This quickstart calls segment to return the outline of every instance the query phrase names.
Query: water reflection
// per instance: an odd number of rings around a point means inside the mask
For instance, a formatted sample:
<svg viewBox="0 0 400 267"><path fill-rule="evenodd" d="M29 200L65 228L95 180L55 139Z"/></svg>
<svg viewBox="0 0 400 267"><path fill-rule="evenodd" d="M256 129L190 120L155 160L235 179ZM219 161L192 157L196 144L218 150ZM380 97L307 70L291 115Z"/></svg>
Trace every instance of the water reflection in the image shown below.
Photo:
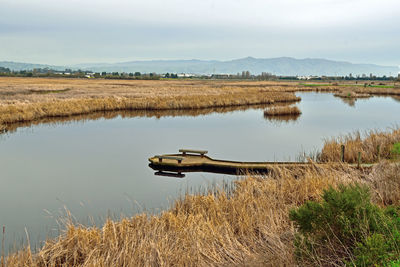
<svg viewBox="0 0 400 267"><path fill-rule="evenodd" d="M291 115L281 115L269 116L264 114L264 118L268 121L278 126L283 123L286 123L295 122L300 118L301 114Z"/></svg>
<svg viewBox="0 0 400 267"><path fill-rule="evenodd" d="M160 171L155 172L154 175L159 176L169 177L178 178L184 178L186 175L181 172L176 172L160 170Z"/></svg>
<svg viewBox="0 0 400 267"><path fill-rule="evenodd" d="M396 102L400 102L400 96L396 95L388 96L381 95L383 96L374 96L370 95L368 96L362 95L358 97L348 97L336 94L334 94L334 97L339 98L342 102L351 107L355 107L357 101L363 99L363 100L368 99L373 97L376 98L390 98L396 101Z"/></svg>
<svg viewBox="0 0 400 267"><path fill-rule="evenodd" d="M260 105L237 106L227 107L206 108L198 109L166 110L129 110L107 111L100 111L87 114L76 115L64 117L52 117L40 119L34 121L22 122L18 122L7 125L7 131L11 133L16 131L19 127L30 127L43 124L52 125L65 125L78 122L82 123L104 119L114 119L118 117L125 118L151 118L174 117L181 117L186 116L191 117L202 116L214 113L220 113L222 114L237 111L244 111L250 109L258 110L259 109L264 109L272 104L262 104ZM284 105L283 103L278 105Z"/></svg>
<svg viewBox="0 0 400 267"><path fill-rule="evenodd" d="M337 97L343 101L343 103L344 103L350 106L351 107L355 107L355 104L357 100L356 98L339 97Z"/></svg>

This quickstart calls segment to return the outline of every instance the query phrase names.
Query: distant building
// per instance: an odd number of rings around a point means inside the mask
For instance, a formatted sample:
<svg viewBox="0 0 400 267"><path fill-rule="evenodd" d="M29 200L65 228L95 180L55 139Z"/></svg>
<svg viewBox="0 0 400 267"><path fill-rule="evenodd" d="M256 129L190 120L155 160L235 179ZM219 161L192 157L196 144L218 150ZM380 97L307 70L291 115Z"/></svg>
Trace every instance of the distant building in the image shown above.
<svg viewBox="0 0 400 267"><path fill-rule="evenodd" d="M308 80L322 78L318 76L297 76L297 79L300 80Z"/></svg>
<svg viewBox="0 0 400 267"><path fill-rule="evenodd" d="M177 74L178 78L189 78L197 76L195 74L185 73L181 73Z"/></svg>

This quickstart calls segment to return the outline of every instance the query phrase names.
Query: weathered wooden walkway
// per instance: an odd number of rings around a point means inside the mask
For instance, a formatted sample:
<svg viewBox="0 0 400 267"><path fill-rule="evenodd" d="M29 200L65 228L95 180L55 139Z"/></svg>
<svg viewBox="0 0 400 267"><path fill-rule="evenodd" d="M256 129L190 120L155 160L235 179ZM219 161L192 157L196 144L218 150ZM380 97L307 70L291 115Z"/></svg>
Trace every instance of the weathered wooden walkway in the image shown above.
<svg viewBox="0 0 400 267"><path fill-rule="evenodd" d="M296 162L245 162L222 160L213 159L205 155L208 151L181 149L179 154L173 154L159 155L149 158L151 168L162 171L185 172L194 172L198 171L234 174L249 172L254 172L267 173L278 167L289 169L309 168L312 163ZM351 166L364 168L373 166L371 164L350 164ZM321 166L327 163L313 163Z"/></svg>

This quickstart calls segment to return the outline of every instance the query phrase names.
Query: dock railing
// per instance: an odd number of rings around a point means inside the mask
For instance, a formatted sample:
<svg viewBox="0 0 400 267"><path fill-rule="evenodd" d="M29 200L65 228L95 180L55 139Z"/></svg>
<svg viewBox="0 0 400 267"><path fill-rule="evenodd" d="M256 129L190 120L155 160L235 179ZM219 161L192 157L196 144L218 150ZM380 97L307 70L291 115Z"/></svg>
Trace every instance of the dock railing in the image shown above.
<svg viewBox="0 0 400 267"><path fill-rule="evenodd" d="M185 149L179 149L179 153L180 152L184 155L186 155L188 153L197 154L201 154L199 155L203 156L209 152L205 150L201 150Z"/></svg>
<svg viewBox="0 0 400 267"><path fill-rule="evenodd" d="M181 163L183 159L183 157L175 156L164 156L158 155L154 157L156 158L160 161L158 162L162 162L163 159L177 160L179 164L180 163Z"/></svg>

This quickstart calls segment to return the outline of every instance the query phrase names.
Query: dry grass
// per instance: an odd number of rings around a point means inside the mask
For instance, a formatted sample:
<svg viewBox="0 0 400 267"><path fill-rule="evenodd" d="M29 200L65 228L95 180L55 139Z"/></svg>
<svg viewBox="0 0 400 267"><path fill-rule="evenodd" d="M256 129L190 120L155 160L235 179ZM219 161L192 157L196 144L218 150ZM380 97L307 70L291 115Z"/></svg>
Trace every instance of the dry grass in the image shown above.
<svg viewBox="0 0 400 267"><path fill-rule="evenodd" d="M48 240L43 248L36 254L32 255L29 249L22 250L7 257L7 266L21 266L25 264L32 266L229 266L235 265L266 266L295 266L293 239L295 230L288 218L289 210L311 199L319 199L322 190L330 186L352 182L360 178L358 171L345 168L310 168L301 174L283 169L277 169L273 176L261 178L250 177L238 182L234 192L210 192L205 195L187 195L170 209L157 216L139 215L116 222L109 220L101 229L69 225L65 234L56 240Z"/></svg>
<svg viewBox="0 0 400 267"><path fill-rule="evenodd" d="M295 266L293 238L296 231L288 217L289 210L302 204L308 200L319 199L322 191L330 186L336 187L338 184L359 182L368 184L373 190L374 201L381 205L400 204L400 166L392 163L382 162L370 170L357 170L344 165L333 165L325 167L311 165L309 169L293 171L278 168L268 177L250 177L237 182L234 192L212 191L205 195L186 195L182 200L178 200L171 209L156 216L142 214L119 221L107 221L102 228L68 225L65 234L54 240L48 240L38 253L32 253L29 247L6 257L6 266L186 266ZM260 103L260 96L262 102L289 101L295 100L293 94L288 92L294 88L290 83L285 86L289 89L283 93L267 89L260 89L265 83L256 83L251 88L241 83L229 87L222 83L217 86L208 84L200 90L194 82L192 94L160 95L152 91L155 96L143 96L137 97L118 95L102 96L66 97L62 99L61 94L76 94L75 88L60 93L26 94L33 99L11 104L1 104L0 111L2 122L25 121L108 110L174 110L220 107L228 107ZM364 139L357 133L326 141L321 158L325 161L338 161L340 157L340 144L346 144L345 160L349 162L356 162L358 151L362 152L364 162L372 162L377 160L377 145L380 145L380 157L389 158L392 144L400 141L400 129L385 133L371 132ZM199 94L202 90L206 91L214 88L216 93ZM52 89L45 90L63 90L62 86ZM43 96L46 101L36 99ZM54 85L61 82L55 79ZM179 90L187 90L183 86ZM147 90L154 90L149 86Z"/></svg>
<svg viewBox="0 0 400 267"><path fill-rule="evenodd" d="M366 93L359 93L352 91L342 91L334 94L334 96L344 98L367 98L371 97L371 95Z"/></svg>
<svg viewBox="0 0 400 267"><path fill-rule="evenodd" d="M237 182L234 192L212 191L205 195L187 195L181 200L177 201L171 209L158 216L139 215L116 222L109 219L102 228L68 225L66 232L56 240L48 240L44 246L38 253L34 254L27 248L7 257L7 266L222 266L296 266L293 239L296 231L288 217L289 210L299 206L308 200L318 200L323 190L331 186L336 187L340 184L359 183L369 184L372 189L374 202L383 205L400 203L400 166L385 161L366 172L339 165L324 167L313 166L301 172L277 169L269 177L250 177Z"/></svg>
<svg viewBox="0 0 400 267"><path fill-rule="evenodd" d="M293 102L301 100L293 93L306 91L323 92L334 92L342 94L362 95L366 94L400 96L400 88L359 87L345 82L336 85L332 84L328 85L324 84L310 87L302 85L298 82L276 81L235 81L213 80L160 80L155 81L84 79L28 78L0 77L0 123L11 129L11 123L33 121L53 117L64 117L103 111L128 110L167 110L200 109L220 107L229 107L284 102Z"/></svg>
<svg viewBox="0 0 400 267"><path fill-rule="evenodd" d="M374 203L384 206L393 204L400 205L400 165L382 160L379 164L367 169L358 169L339 164L317 165L311 164L309 168L295 169L290 170L277 167L268 176L262 177L249 176L245 179L236 182L235 190L211 190L204 195L188 195L175 202L174 206L159 215L150 215L142 214L119 221L108 220L102 228L79 226L68 223L66 233L54 240L48 240L38 253L32 254L29 247L9 255L6 259L7 266L225 266L297 266L294 254L294 237L296 230L289 218L289 210L299 206L309 200L319 200L323 190L331 186L335 188L340 184L359 183L367 184L372 190ZM319 259L325 262L335 263L335 259Z"/></svg>
<svg viewBox="0 0 400 267"><path fill-rule="evenodd" d="M3 128L12 133L20 127L28 127L33 125L46 124L55 124L55 125L72 123L77 122L82 122L101 119L112 119L119 116L123 118L148 117L149 118L173 117L180 116L188 116L192 117L210 114L213 113L226 113L234 111L252 109L264 109L270 104L263 104L259 105L243 106L220 107L196 109L184 109L150 110L129 110L107 111L102 111L92 112L88 114L83 114L59 117L46 117L32 121L25 121L13 123Z"/></svg>
<svg viewBox="0 0 400 267"><path fill-rule="evenodd" d="M125 81L62 79L32 79L10 78L0 78L0 124L8 126L13 123L31 121L52 117L63 117L91 113L101 111L130 110L188 110L224 107L235 107L283 102L293 102L301 100L291 92L286 92L279 87L266 91L264 87L240 85L234 86L217 81Z"/></svg>
<svg viewBox="0 0 400 267"><path fill-rule="evenodd" d="M341 160L341 145L345 145L344 161L350 163L356 163L358 160L358 152L361 152L361 160L365 163L370 163L377 162L378 158L385 159L391 159L392 157L391 150L394 144L400 142L400 129L394 129L391 131L386 132L372 131L366 133L364 138L361 137L361 133L357 132L339 137L326 140L321 155L321 161L326 162L336 162Z"/></svg>
<svg viewBox="0 0 400 267"><path fill-rule="evenodd" d="M295 115L300 115L301 113L300 109L296 106L274 106L276 107L271 107L266 109L264 112L264 116L272 116Z"/></svg>
<svg viewBox="0 0 400 267"><path fill-rule="evenodd" d="M230 93L218 96L208 95L187 96L165 97L139 98L130 98L118 97L85 99L59 100L51 102L36 103L0 106L0 123L7 124L24 121L32 121L38 119L49 117L60 117L91 113L101 111L128 110L152 110L195 109L200 109L218 107L223 107L244 106L288 101L289 102L297 101L300 99L291 93Z"/></svg>

